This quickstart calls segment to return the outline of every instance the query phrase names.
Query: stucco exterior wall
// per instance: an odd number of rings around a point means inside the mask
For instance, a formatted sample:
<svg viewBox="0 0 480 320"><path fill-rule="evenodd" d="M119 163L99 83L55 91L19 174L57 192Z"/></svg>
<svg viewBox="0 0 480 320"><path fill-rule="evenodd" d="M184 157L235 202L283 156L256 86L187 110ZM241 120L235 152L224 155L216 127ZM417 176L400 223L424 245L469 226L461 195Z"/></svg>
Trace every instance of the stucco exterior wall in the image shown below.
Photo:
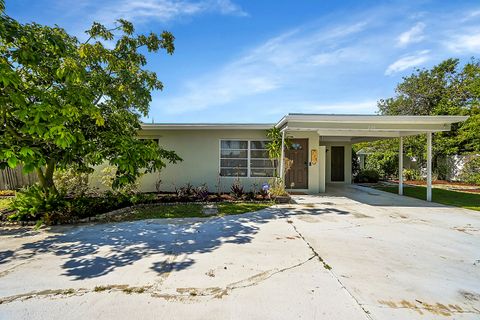
<svg viewBox="0 0 480 320"><path fill-rule="evenodd" d="M176 187L184 186L189 183L196 187L205 183L210 191L215 192L218 188L222 191L229 191L235 179L234 177L219 177L219 169L220 139L233 139L266 140L266 130L203 130L183 130L155 131L151 130L141 133L141 138L146 138L159 139L159 144L166 149L173 150L184 160L176 164L169 164L159 173L147 174L140 179L140 187L141 191L156 191L156 185L159 179L161 180L160 191L174 191ZM241 183L249 190L254 183L260 186L263 182L268 182L269 178L254 178L240 177Z"/></svg>
<svg viewBox="0 0 480 320"><path fill-rule="evenodd" d="M143 175L139 180L139 190L144 192L165 191L170 192L189 183L195 187L206 184L210 192L229 192L236 177L219 177L220 155L220 139L266 140L266 131L261 129L225 130L214 129L210 130L206 129L196 130L180 129L178 130L150 130L140 132L140 138L158 139L161 146L168 150L173 150L184 160L176 164L167 163L167 167L160 172ZM329 151L331 146L345 146L345 183L351 183L351 144L347 142L323 142L316 131L297 131L286 133L289 138L303 138L308 139L308 189L300 190L296 189L293 191L301 191L313 194L325 191L325 184L331 182L331 155ZM270 180L270 178L259 178L239 177L246 190L251 190L254 184L258 187ZM91 184L101 188L100 181L100 171L105 166L99 166L94 174L97 178L92 179ZM318 159L316 164L311 163L312 150L317 150Z"/></svg>

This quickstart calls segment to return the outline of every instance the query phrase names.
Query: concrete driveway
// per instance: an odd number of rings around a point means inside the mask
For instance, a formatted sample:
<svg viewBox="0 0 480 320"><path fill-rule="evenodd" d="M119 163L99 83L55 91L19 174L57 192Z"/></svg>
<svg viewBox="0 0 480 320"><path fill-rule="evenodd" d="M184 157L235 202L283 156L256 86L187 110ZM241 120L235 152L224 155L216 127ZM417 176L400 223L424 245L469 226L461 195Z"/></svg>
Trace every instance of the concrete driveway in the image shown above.
<svg viewBox="0 0 480 320"><path fill-rule="evenodd" d="M59 227L38 231L0 230L0 319L302 319L480 319L480 216L478 212L437 205L361 187L329 187L331 193L324 196L295 196L299 204L275 207L255 213L219 218L190 220L156 220L121 223Z"/></svg>

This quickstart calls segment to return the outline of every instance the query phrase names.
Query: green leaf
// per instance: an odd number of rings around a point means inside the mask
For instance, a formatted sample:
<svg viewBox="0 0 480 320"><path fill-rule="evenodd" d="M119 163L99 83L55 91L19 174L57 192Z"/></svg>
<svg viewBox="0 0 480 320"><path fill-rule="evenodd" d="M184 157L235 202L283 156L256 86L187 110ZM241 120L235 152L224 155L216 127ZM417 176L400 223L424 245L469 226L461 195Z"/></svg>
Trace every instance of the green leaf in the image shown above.
<svg viewBox="0 0 480 320"><path fill-rule="evenodd" d="M10 157L7 161L8 164L10 168L15 168L17 166L18 160L17 158L12 156L13 157Z"/></svg>

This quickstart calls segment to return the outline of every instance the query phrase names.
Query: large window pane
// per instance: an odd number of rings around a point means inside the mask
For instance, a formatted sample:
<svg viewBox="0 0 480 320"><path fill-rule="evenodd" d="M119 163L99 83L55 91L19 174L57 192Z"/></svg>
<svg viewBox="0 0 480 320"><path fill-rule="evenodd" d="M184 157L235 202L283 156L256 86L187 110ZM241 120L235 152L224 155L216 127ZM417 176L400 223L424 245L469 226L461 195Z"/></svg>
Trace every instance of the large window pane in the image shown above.
<svg viewBox="0 0 480 320"><path fill-rule="evenodd" d="M256 160L256 159L250 161L250 166L253 168L272 168L273 166L273 165L272 161L268 159L264 160Z"/></svg>
<svg viewBox="0 0 480 320"><path fill-rule="evenodd" d="M251 158L255 158L264 159L269 158L268 153L266 150L251 150Z"/></svg>
<svg viewBox="0 0 480 320"><path fill-rule="evenodd" d="M247 159L247 150L221 150L221 158L242 158Z"/></svg>
<svg viewBox="0 0 480 320"><path fill-rule="evenodd" d="M233 168L242 167L246 168L247 166L247 160L245 159L221 159L221 167L228 167Z"/></svg>
<svg viewBox="0 0 480 320"><path fill-rule="evenodd" d="M248 141L230 140L222 140L221 143L221 148L222 150L227 149L248 149Z"/></svg>
<svg viewBox="0 0 480 320"><path fill-rule="evenodd" d="M239 169L225 168L221 168L220 173L221 176L232 177L238 177L236 176L242 177L246 177L247 175L247 169Z"/></svg>
<svg viewBox="0 0 480 320"><path fill-rule="evenodd" d="M253 149L266 149L266 145L268 141L251 141L250 144L250 148Z"/></svg>
<svg viewBox="0 0 480 320"><path fill-rule="evenodd" d="M274 175L274 169L262 169L252 168L251 171L251 177L273 177Z"/></svg>

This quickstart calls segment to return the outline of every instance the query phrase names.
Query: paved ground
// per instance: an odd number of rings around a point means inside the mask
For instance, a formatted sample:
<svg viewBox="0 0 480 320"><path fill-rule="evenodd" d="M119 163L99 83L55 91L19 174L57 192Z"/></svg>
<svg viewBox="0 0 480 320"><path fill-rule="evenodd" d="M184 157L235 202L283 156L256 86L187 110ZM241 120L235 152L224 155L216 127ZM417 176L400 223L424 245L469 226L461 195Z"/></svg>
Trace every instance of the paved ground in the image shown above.
<svg viewBox="0 0 480 320"><path fill-rule="evenodd" d="M480 216L478 212L441 206L361 187L331 188L332 196L295 196L299 204L270 209L250 214L205 220L149 221L53 228L47 231L27 232L0 230L0 319L305 319L480 319Z"/></svg>

